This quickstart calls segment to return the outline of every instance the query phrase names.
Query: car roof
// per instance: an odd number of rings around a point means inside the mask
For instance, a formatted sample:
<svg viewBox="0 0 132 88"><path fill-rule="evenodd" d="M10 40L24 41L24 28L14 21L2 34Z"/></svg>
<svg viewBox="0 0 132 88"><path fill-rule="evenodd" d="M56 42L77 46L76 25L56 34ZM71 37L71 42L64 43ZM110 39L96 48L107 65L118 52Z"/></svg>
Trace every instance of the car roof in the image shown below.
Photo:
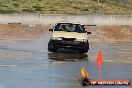
<svg viewBox="0 0 132 88"><path fill-rule="evenodd" d="M72 24L79 25L83 25L78 23L72 23L64 22L60 22L56 24Z"/></svg>

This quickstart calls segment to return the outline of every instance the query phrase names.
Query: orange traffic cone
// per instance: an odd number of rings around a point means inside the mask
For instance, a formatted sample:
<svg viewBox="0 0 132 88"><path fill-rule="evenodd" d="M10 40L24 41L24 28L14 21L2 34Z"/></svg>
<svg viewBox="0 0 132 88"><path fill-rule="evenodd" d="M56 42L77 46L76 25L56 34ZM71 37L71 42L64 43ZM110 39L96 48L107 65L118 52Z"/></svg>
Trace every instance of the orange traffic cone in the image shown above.
<svg viewBox="0 0 132 88"><path fill-rule="evenodd" d="M103 63L102 62L102 58L103 60L102 55L101 49L99 52L98 50L98 55L96 63L99 64Z"/></svg>

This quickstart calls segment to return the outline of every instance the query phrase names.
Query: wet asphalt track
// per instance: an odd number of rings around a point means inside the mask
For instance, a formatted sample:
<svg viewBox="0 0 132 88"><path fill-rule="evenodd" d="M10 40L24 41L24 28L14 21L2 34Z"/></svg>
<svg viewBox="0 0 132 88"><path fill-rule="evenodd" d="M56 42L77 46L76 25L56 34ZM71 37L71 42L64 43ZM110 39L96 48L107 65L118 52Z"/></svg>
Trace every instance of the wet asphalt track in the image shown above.
<svg viewBox="0 0 132 88"><path fill-rule="evenodd" d="M48 53L47 49L47 45L49 38L49 36L45 36L41 38L28 41L27 40L23 41L9 41L1 40L0 43L0 88L81 88L83 87L79 84L78 79L81 75L81 68L84 67L89 73L89 77L92 79L132 79L132 43L130 42L113 42L109 43L97 42L90 42L90 49L88 53L86 54L80 54L79 55L77 51L69 50L65 50L61 49L56 53ZM103 61L102 69L98 71L98 65L97 67L96 62L97 54L98 50L102 50L103 56ZM89 87L85 87L88 88L132 88L129 86L91 86Z"/></svg>

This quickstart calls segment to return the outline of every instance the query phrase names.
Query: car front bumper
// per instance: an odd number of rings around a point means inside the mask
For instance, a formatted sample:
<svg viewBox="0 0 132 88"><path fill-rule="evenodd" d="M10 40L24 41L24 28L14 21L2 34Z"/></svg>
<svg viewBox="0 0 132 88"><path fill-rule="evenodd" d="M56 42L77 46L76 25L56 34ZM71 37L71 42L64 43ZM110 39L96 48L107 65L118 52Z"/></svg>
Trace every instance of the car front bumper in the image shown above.
<svg viewBox="0 0 132 88"><path fill-rule="evenodd" d="M82 49L89 48L89 43L87 42L73 41L57 40L50 40L50 44L51 43L53 47L58 48L64 48L77 49Z"/></svg>

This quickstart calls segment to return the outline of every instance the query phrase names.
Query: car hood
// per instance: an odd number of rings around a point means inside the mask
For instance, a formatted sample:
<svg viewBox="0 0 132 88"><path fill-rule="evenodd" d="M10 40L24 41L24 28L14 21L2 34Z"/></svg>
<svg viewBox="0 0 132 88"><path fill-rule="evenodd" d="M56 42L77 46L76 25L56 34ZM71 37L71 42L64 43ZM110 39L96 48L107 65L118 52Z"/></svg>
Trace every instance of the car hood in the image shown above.
<svg viewBox="0 0 132 88"><path fill-rule="evenodd" d="M87 33L83 33L71 32L59 31L55 31L52 33L52 37L58 37L69 38L82 39L87 39Z"/></svg>

